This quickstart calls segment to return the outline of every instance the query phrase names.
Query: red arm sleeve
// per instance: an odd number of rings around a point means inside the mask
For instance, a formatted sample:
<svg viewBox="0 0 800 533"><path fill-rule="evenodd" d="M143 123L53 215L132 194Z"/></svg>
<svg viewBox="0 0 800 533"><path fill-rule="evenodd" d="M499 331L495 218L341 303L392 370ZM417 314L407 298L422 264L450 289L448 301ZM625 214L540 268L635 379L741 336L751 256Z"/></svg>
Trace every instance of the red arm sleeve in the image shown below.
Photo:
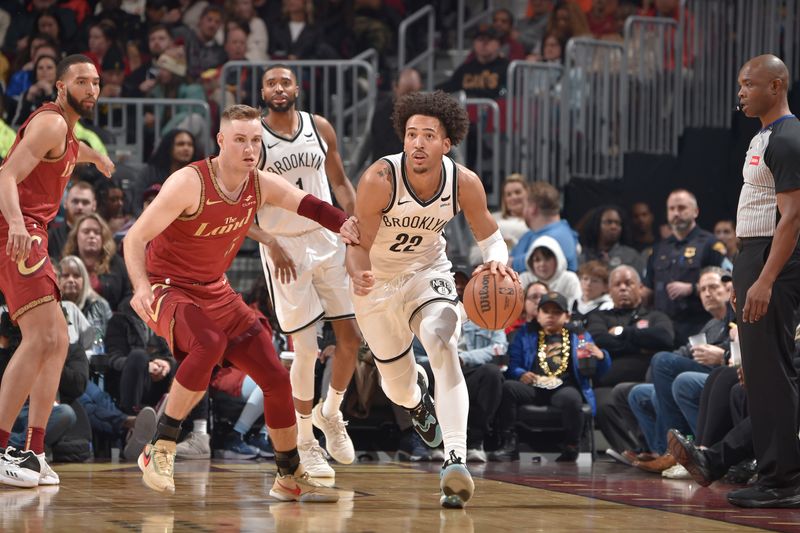
<svg viewBox="0 0 800 533"><path fill-rule="evenodd" d="M347 214L343 211L321 200L308 193L301 201L296 212L300 215L315 221L325 228L338 233L342 225L348 218Z"/></svg>

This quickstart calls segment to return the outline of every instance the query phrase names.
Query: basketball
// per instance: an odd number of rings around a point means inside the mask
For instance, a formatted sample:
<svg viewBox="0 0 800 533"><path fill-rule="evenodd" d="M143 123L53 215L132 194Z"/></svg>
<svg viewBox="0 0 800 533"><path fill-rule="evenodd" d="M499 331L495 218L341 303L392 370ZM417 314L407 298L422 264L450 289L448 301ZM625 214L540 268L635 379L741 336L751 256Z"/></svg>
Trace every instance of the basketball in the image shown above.
<svg viewBox="0 0 800 533"><path fill-rule="evenodd" d="M465 287L463 301L468 318L482 328L492 330L503 329L515 321L523 310L524 296L523 290L519 282L506 277L499 273L492 275L489 270L484 270L471 278Z"/></svg>

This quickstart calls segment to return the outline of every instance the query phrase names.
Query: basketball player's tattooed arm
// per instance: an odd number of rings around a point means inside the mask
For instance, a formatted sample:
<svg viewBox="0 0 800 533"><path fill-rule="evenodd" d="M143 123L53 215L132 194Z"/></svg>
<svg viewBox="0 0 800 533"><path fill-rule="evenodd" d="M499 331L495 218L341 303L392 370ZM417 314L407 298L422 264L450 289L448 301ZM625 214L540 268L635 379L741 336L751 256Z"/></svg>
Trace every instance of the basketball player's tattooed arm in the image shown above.
<svg viewBox="0 0 800 533"><path fill-rule="evenodd" d="M325 168L326 175L331 185L332 192L338 203L346 213L353 214L355 209L355 191L352 184L346 175L341 157L339 153L336 132L330 123L323 117L315 114L314 121L320 134L327 145Z"/></svg>
<svg viewBox="0 0 800 533"><path fill-rule="evenodd" d="M145 210L128 232L124 240L125 252L124 258L134 292L130 305L143 320L147 322L153 301L153 293L147 276L145 260L145 246L154 238L162 232L176 219L183 214L188 215L194 214L200 208L201 192L201 182L193 169L186 167L172 174L164 183L160 192L154 199L150 208Z"/></svg>
<svg viewBox="0 0 800 533"><path fill-rule="evenodd" d="M27 259L31 248L32 240L26 228L20 206L17 185L23 181L44 157L58 157L64 153L68 127L66 122L60 114L53 112L44 112L34 117L25 130L25 134L14 150L13 157L9 157L0 168L0 211L9 225L7 246L5 252L13 262Z"/></svg>
<svg viewBox="0 0 800 533"><path fill-rule="evenodd" d="M488 210L485 192L480 178L472 171L458 164L458 201L476 241L482 241L498 231L497 223ZM503 275L518 280L518 276L516 272L505 264L498 261L490 261L477 267L473 275L487 268L494 274L498 272Z"/></svg>
<svg viewBox="0 0 800 533"><path fill-rule="evenodd" d="M115 165L109 157L95 150L83 142L79 142L79 147L77 161L79 163L93 163L98 170L104 175L109 178L111 177L115 169Z"/></svg>
<svg viewBox="0 0 800 533"><path fill-rule="evenodd" d="M359 233L358 220L354 217L349 217L342 211L295 187L279 176L273 173L259 170L260 189L262 193L262 206L268 204L300 214L314 220L331 231L338 232L346 244L357 244L359 240ZM311 216L298 211L303 203L308 201L308 196L314 201L319 208L318 214L323 214L316 219ZM332 224L340 227L330 227Z"/></svg>
<svg viewBox="0 0 800 533"><path fill-rule="evenodd" d="M369 254L379 228L382 212L390 202L392 190L391 171L388 163L382 160L372 164L365 172L360 179L356 195L355 212L359 222L360 242L357 246L348 246L346 254L346 266L353 283L353 287L355 294L363 296L369 293L374 285L375 281L371 268Z"/></svg>
<svg viewBox="0 0 800 533"><path fill-rule="evenodd" d="M288 283L297 279L296 268L294 261L289 256L275 238L266 232L254 222L248 231L248 237L266 246L267 248L277 273L277 277L281 283Z"/></svg>

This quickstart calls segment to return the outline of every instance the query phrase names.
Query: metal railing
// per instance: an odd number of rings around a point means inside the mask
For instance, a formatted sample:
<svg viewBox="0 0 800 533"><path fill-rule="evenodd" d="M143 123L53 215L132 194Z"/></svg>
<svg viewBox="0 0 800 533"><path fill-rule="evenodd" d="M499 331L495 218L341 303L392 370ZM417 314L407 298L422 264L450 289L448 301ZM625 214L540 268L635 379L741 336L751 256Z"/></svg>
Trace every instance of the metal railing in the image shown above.
<svg viewBox="0 0 800 533"><path fill-rule="evenodd" d="M793 20L797 15L797 9L796 0L736 0L736 51L737 65L741 65L749 59L758 55L770 53L783 57L787 65L791 64L792 45L784 47L782 43L792 43Z"/></svg>
<svg viewBox="0 0 800 533"><path fill-rule="evenodd" d="M425 88L429 91L433 89L435 72L434 65L435 48L434 44L435 28L435 13L432 5L427 5L404 19L401 23L398 30L398 73L407 68L414 68L418 70L424 81ZM414 57L407 60L409 40L408 36L409 28L418 21L424 19L427 23L425 38L426 46Z"/></svg>
<svg viewBox="0 0 800 533"><path fill-rule="evenodd" d="M737 0L736 27L737 31L736 55L738 67L754 56L770 53L782 58L790 70L790 75L793 80L800 80L800 19L800 0L762 0L758 2L752 2L748 0Z"/></svg>
<svg viewBox="0 0 800 533"><path fill-rule="evenodd" d="M483 22L487 22L494 9L494 4L492 0L480 0L484 10L477 12L466 20L467 0L458 0L457 9L456 40L456 47L458 51L465 52L466 57L465 44L465 36L472 28ZM474 5L476 2L470 2Z"/></svg>
<svg viewBox="0 0 800 533"><path fill-rule="evenodd" d="M474 151L468 155L470 159L474 159L471 169L483 180L487 194L487 203L491 206L499 205L501 177L501 159L502 155L500 146L501 134L501 122L500 107L495 100L486 98L466 98L462 101L467 108L473 108L477 121L471 131L474 139L467 138L463 141L464 145L474 147Z"/></svg>
<svg viewBox="0 0 800 533"><path fill-rule="evenodd" d="M357 171L353 159L367 139L377 97L377 72L373 65L378 60L374 50L369 50L350 60L300 60L279 62L293 69L301 89L296 108L324 116L334 126L339 142L339 150L349 177ZM261 79L267 66L277 62L258 62L235 61L224 64L220 79L235 81L222 88L220 99L220 110L229 102L243 103L256 107L261 107Z"/></svg>
<svg viewBox="0 0 800 533"><path fill-rule="evenodd" d="M682 52L682 36L678 22L673 19L649 17L630 17L626 20L624 30L627 65L624 78L624 100L627 104L627 136L625 146L627 150L648 153L677 155L678 139L682 132L684 63L691 61Z"/></svg>
<svg viewBox="0 0 800 533"><path fill-rule="evenodd" d="M567 44L564 67L516 61L509 66L506 123L508 142L505 146L505 172L521 172L532 180L545 180L557 186L564 186L571 177L607 178L622 176L624 152L641 152L677 155L679 137L686 127L730 128L732 112L736 99L738 68L751 57L765 53L774 53L783 59L789 68L793 82L800 79L800 0L766 0L759 2L744 0L686 0L677 19L633 16L626 20L624 45L582 38L574 38Z"/></svg>
<svg viewBox="0 0 800 533"><path fill-rule="evenodd" d="M507 79L508 88L506 128L510 141L506 143L505 168L508 172L519 172L532 181L546 181L555 186L563 185L559 158L561 87L561 80L564 68L559 64L515 61L509 65Z"/></svg>
<svg viewBox="0 0 800 533"><path fill-rule="evenodd" d="M379 54L375 48L370 48L366 50L351 58L352 61L363 61L367 62L371 65L374 72L378 73L379 63Z"/></svg>
<svg viewBox="0 0 800 533"><path fill-rule="evenodd" d="M152 146L156 147L165 133L179 126L192 132L206 155L211 152L211 114L209 104L203 100L180 99L130 98L112 98L104 97L99 99L92 123L110 134L113 139L105 144L111 157L117 162L128 161L135 163L144 163L147 156L145 152L146 136L152 135ZM144 118L146 113L151 113L153 117L152 127L146 126Z"/></svg>
<svg viewBox="0 0 800 533"><path fill-rule="evenodd" d="M797 12L800 10L800 0L790 0L790 3L793 4L794 21L792 32L792 40L788 42L793 43L793 46L791 52L791 60L788 64L790 71L790 75L793 81L800 81L800 13Z"/></svg>
<svg viewBox="0 0 800 533"><path fill-rule="evenodd" d="M730 0L692 0L685 5L684 32L688 35L684 42L691 47L689 54L693 59L690 72L685 72L684 87L684 127L709 127L726 128L731 126L732 110L735 104L735 92L737 67L734 56L735 6Z"/></svg>
<svg viewBox="0 0 800 533"><path fill-rule="evenodd" d="M626 124L624 117L623 75L625 50L623 44L584 38L572 38L566 48L564 75L562 79L562 97L560 109L561 169L562 181L568 177L583 177L599 179L622 177L623 169L623 140L626 134Z"/></svg>

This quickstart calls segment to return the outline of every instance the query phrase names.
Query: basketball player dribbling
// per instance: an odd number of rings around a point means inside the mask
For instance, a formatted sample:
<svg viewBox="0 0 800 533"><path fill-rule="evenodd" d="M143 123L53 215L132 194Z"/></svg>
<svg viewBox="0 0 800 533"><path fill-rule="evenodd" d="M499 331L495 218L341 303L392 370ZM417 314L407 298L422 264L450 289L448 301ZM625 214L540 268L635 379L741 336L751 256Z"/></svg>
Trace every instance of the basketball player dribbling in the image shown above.
<svg viewBox="0 0 800 533"><path fill-rule="evenodd" d="M468 116L457 102L441 91L431 93L414 93L403 96L396 102L392 119L396 132L403 139L404 151L373 163L360 179L356 201L360 243L347 248L347 268L353 282L353 299L357 321L377 364L383 389L389 399L409 410L415 429L429 447L437 447L443 440L446 459L442 468L440 482L442 506L460 508L472 497L474 484L464 464L469 399L457 352L457 344L461 329L457 298L450 263L445 253L444 227L459 211L463 211L481 250L484 263L476 272L485 269L516 279L516 274L507 267L508 251L495 221L487 209L486 197L479 176L444 155L464 138L468 128ZM428 354L435 378L436 413L428 393L424 371L416 365L411 348L413 334L417 336Z"/></svg>
<svg viewBox="0 0 800 533"><path fill-rule="evenodd" d="M312 424L324 432L328 452L338 463L351 464L356 456L339 406L355 369L356 356L361 340L355 323L347 273L344 266L345 246L336 234L297 214L272 206L265 206L259 210L257 219L261 236L253 236L262 243L260 249L270 295L280 329L286 334L291 334L296 355L290 373L298 426L298 449L302 463L311 477L334 477L335 473L328 463L324 452L314 437ZM336 199L347 213L354 212L355 192L345 173L337 147L336 133L328 121L319 116L295 110L299 89L294 73L285 65L275 65L267 69L262 79L262 96L269 110L263 120L262 156L258 167L280 175L288 184L331 203L331 184ZM314 372L318 349L316 325L320 320L332 321L336 341L331 380L324 401L312 409L314 393Z"/></svg>
<svg viewBox="0 0 800 533"><path fill-rule="evenodd" d="M109 158L96 152L75 138L73 128L80 117L92 118L99 93L99 76L90 59L81 55L71 55L60 61L56 69L56 102L42 104L21 126L0 172L0 248L6 252L0 259L0 291L5 297L10 317L21 328L22 340L5 371L0 388L0 482L21 487L59 484L59 477L44 460L44 442L45 428L53 406L68 348L67 324L59 302L60 294L53 267L48 257L47 227L57 213L66 187L76 163L91 162L109 178L115 167ZM8 446L9 433L23 405L30 396L27 438L24 452Z"/></svg>
<svg viewBox="0 0 800 533"><path fill-rule="evenodd" d="M157 197L129 231L125 240L125 260L135 292L130 305L155 332L167 340L175 357L183 361L177 370L154 441L146 446L138 461L146 485L155 491L174 492L173 472L176 444L182 421L207 390L213 368L225 360L252 377L264 392L264 415L274 447L278 471L270 495L281 500L336 501L337 495L311 481L301 465L296 446L296 429L289 376L273 349L270 329L257 319L255 313L230 286L224 274L235 257L258 209L268 203L310 218L332 231L343 231L353 240L357 240L357 229L342 211L293 187L278 176L256 169L261 143L260 111L248 106L234 105L223 111L217 140L220 147L220 156L191 164L169 176Z"/></svg>

